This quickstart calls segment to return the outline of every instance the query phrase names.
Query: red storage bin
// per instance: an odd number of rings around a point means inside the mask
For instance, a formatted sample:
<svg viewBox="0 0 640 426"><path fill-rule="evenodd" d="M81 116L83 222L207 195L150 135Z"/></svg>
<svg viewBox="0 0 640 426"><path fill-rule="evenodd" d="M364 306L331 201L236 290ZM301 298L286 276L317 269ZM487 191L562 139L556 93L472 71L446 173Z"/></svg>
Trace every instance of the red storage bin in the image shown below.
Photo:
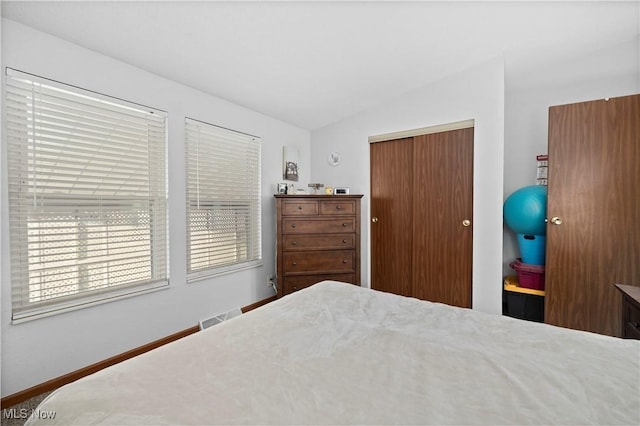
<svg viewBox="0 0 640 426"><path fill-rule="evenodd" d="M518 278L518 285L521 287L539 290L545 290L545 267L542 265L535 265L523 263L520 258L519 258L510 264L510 267L516 271Z"/></svg>

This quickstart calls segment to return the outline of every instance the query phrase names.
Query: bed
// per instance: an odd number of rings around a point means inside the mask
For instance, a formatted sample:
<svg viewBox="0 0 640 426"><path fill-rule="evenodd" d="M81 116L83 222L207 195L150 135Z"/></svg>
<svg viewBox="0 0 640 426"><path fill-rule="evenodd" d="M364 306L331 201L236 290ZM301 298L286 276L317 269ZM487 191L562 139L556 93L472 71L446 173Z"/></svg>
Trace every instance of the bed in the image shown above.
<svg viewBox="0 0 640 426"><path fill-rule="evenodd" d="M56 414L53 419L30 418L28 425L80 424L121 425L269 424L322 425L355 424L601 424L640 424L640 342L576 331L403 297L327 280L252 311L79 380L50 394L36 412Z"/></svg>

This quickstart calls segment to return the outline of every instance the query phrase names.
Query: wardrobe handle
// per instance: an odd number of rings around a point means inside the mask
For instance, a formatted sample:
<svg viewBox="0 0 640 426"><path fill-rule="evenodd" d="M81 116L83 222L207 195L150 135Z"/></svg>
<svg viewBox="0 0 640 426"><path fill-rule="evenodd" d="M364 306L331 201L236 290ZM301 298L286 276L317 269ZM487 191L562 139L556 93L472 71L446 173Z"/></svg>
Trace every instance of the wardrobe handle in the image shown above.
<svg viewBox="0 0 640 426"><path fill-rule="evenodd" d="M378 222L378 218L376 217L372 217L371 221L374 223L377 223Z"/></svg>
<svg viewBox="0 0 640 426"><path fill-rule="evenodd" d="M562 219L559 217L552 217L551 222L552 224L557 225L561 225L562 223Z"/></svg>

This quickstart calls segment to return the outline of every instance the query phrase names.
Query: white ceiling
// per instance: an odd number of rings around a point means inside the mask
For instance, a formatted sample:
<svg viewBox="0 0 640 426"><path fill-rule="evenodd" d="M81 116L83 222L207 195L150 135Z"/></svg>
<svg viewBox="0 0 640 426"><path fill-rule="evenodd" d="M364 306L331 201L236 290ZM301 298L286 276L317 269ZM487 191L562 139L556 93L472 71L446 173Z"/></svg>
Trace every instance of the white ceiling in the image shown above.
<svg viewBox="0 0 640 426"><path fill-rule="evenodd" d="M514 1L510 2L320 2L110 1L2 1L2 16L24 24L162 76L306 129L313 130L388 101L402 94L498 56L504 56L509 75L515 75L533 65L538 66L632 40L640 34L640 0L629 1L551 2Z"/></svg>

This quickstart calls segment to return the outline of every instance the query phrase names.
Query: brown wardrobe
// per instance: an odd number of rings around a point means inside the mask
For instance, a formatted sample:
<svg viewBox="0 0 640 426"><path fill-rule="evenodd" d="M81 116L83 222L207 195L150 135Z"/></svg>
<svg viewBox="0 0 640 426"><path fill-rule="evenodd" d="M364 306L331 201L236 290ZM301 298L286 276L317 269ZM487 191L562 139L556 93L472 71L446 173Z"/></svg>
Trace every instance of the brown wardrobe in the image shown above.
<svg viewBox="0 0 640 426"><path fill-rule="evenodd" d="M473 153L473 121L454 125L452 130L431 129L428 133L395 138L391 135L370 138L371 201L371 285L374 289L462 307L471 307L472 281Z"/></svg>
<svg viewBox="0 0 640 426"><path fill-rule="evenodd" d="M615 283L640 286L640 95L627 96L551 107L549 111L549 133L548 140L549 168L547 244L546 260L545 323L621 337L622 329L621 294L614 288Z"/></svg>

